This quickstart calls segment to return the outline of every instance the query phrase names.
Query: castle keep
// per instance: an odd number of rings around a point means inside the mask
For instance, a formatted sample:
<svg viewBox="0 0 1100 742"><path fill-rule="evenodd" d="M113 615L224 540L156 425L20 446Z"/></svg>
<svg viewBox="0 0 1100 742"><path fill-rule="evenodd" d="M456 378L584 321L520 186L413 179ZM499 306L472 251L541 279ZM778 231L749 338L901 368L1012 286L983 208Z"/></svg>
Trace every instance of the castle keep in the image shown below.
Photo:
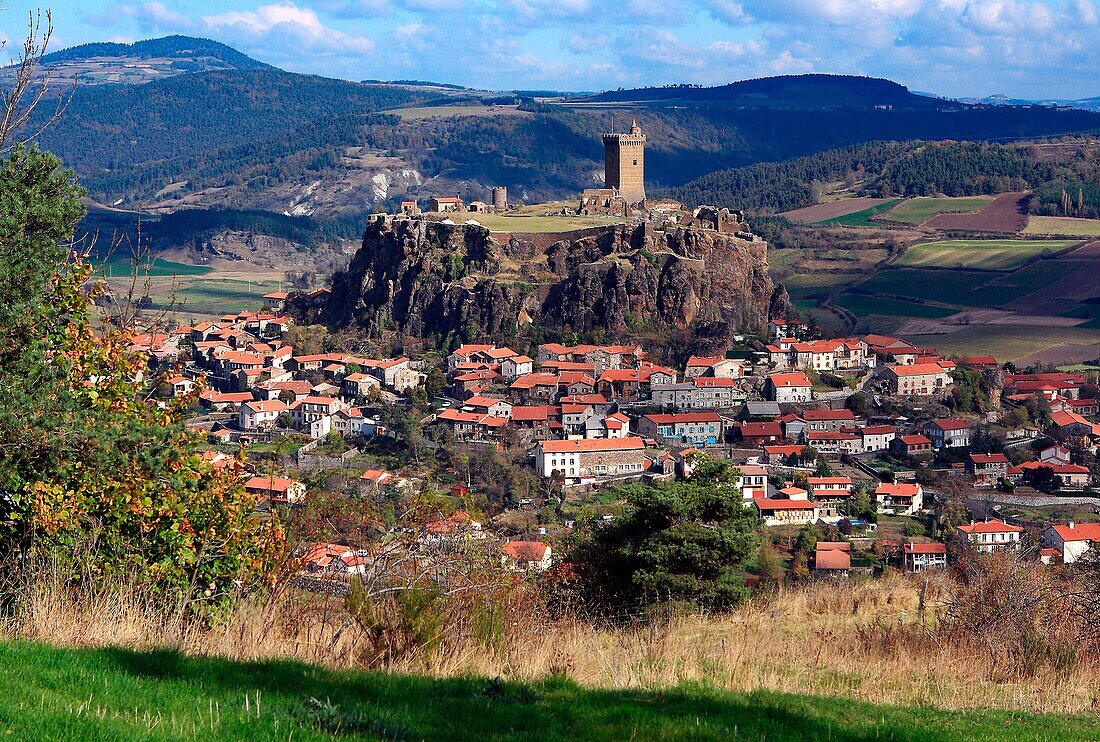
<svg viewBox="0 0 1100 742"><path fill-rule="evenodd" d="M645 200L644 181L644 152L646 136L634 120L628 134L612 133L603 135L605 172L605 189L616 189L628 204L635 204Z"/></svg>

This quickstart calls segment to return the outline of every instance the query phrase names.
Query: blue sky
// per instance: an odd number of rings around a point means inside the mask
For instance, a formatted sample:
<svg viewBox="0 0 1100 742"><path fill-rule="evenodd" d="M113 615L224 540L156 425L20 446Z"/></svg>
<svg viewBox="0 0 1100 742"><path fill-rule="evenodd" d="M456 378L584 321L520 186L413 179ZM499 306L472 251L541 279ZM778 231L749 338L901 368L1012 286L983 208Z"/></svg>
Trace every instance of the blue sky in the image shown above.
<svg viewBox="0 0 1100 742"><path fill-rule="evenodd" d="M686 82L712 85L772 74L814 72L864 74L894 79L914 89L956 96L1002 93L1023 97L1087 97L1100 95L1100 0L617 0L147 0L52 0L57 48L98 40L130 41L175 33L203 36L227 43L259 59L289 70L353 79L425 79L493 89L528 88L591 90ZM8 0L0 6L0 35L17 40L30 5L24 0Z"/></svg>

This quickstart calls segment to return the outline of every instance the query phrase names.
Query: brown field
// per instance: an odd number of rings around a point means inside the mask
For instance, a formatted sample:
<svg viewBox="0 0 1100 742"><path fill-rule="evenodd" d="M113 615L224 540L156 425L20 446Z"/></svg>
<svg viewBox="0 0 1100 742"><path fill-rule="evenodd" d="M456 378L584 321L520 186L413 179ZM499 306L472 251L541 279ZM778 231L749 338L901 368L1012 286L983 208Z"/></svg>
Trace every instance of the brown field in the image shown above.
<svg viewBox="0 0 1100 742"><path fill-rule="evenodd" d="M1026 227L1028 217L1024 207L1027 193L1007 193L1000 196L979 212L952 214L942 214L924 223L924 227L942 230L959 230L1002 233L1017 232Z"/></svg>
<svg viewBox="0 0 1100 742"><path fill-rule="evenodd" d="M1006 304L1007 308L1038 314L1059 314L1071 311L1087 300L1100 296L1100 241L1095 241L1058 258L1059 261L1071 262L1078 268L1054 283Z"/></svg>
<svg viewBox="0 0 1100 742"><path fill-rule="evenodd" d="M891 199L859 197L827 203L823 203L779 214L795 223L814 223L843 216L867 209L889 201Z"/></svg>

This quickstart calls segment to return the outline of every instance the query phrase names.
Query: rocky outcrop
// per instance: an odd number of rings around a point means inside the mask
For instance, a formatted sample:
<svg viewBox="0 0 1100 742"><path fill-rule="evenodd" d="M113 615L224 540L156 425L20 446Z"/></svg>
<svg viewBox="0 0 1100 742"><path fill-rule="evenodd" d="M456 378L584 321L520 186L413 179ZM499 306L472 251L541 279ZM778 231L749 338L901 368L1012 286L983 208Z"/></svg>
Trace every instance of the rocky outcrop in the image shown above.
<svg viewBox="0 0 1100 742"><path fill-rule="evenodd" d="M378 217L368 225L362 245L347 270L334 276L333 293L320 318L335 328L354 328L372 338L392 333L409 337L432 337L444 341L490 337L505 340L531 324L549 336L571 330L583 335L601 329L614 336L657 335L668 329L699 329L717 345L738 331L756 331L766 324L773 288L767 269L767 243L709 230L675 227L661 232L644 223L586 231L547 243L546 236L494 235L476 225L451 225L415 219Z"/></svg>

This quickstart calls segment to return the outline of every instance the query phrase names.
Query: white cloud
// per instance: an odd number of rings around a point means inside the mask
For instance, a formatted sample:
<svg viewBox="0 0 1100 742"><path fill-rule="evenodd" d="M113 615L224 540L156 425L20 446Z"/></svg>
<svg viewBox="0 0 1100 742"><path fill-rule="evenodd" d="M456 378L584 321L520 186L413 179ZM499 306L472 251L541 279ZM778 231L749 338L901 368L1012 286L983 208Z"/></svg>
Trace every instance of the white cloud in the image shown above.
<svg viewBox="0 0 1100 742"><path fill-rule="evenodd" d="M296 6L290 2L258 7L255 11L231 11L202 17L202 24L222 37L248 43L262 42L287 44L283 51L292 50L296 44L309 51L363 53L370 52L374 47L374 42L369 38L351 35L323 24L314 10Z"/></svg>
<svg viewBox="0 0 1100 742"><path fill-rule="evenodd" d="M161 2L152 1L129 5L122 5L117 8L118 12L125 17L133 18L142 30L166 28L172 28L180 30L189 30L195 28L195 23L186 15L169 9Z"/></svg>

